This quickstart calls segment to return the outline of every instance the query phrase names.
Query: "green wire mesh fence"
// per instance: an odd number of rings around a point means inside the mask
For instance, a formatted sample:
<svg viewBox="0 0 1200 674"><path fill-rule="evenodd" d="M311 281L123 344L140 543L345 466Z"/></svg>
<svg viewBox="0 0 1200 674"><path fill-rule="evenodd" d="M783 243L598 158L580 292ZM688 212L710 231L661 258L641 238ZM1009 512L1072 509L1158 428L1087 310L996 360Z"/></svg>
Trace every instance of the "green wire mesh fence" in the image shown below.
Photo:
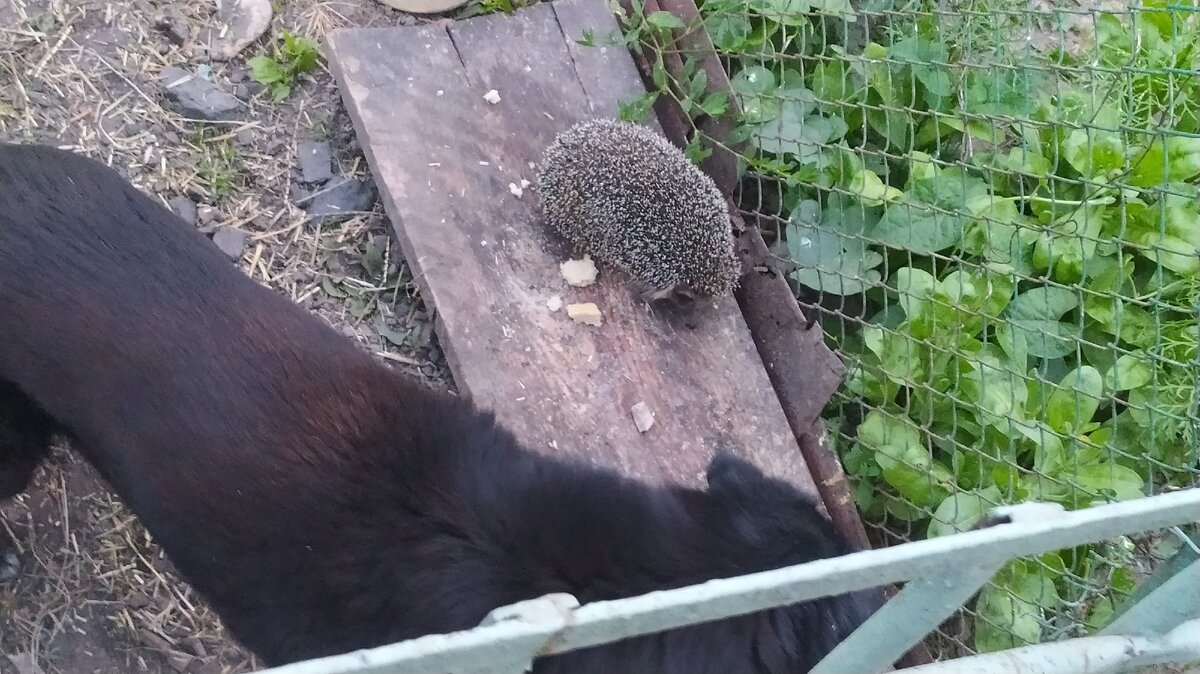
<svg viewBox="0 0 1200 674"><path fill-rule="evenodd" d="M701 21L729 76L733 97L711 87L697 54L680 51L671 37L701 28L635 0L623 14L627 41L646 53L657 90L623 110L630 118L645 113L661 96L673 99L694 121L734 114L737 128L726 138L696 138L688 151L699 160L715 145L738 154L737 200L747 222L760 226L798 295L849 368L849 376L823 415L863 516L877 546L964 530L991 506L1037 498L1075 508L1196 485L1200 481L1197 358L1200 294L1200 11L1196 4L1143 1L1139 4L1056 7L1048 0L702 0ZM1152 537L1069 550L1011 563L931 643L935 655L947 657L1093 633L1111 616L1114 606L1179 539Z"/></svg>

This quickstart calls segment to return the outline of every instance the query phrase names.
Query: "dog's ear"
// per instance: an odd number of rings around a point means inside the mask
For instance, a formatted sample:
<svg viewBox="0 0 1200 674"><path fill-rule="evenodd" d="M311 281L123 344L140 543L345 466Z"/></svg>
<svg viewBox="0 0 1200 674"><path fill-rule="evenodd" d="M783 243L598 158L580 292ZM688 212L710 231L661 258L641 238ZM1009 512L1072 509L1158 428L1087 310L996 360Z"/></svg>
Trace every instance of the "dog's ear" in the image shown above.
<svg viewBox="0 0 1200 674"><path fill-rule="evenodd" d="M712 459L705 473L710 492L721 499L744 504L762 496L761 488L769 481L758 468L749 462L727 451L718 451Z"/></svg>

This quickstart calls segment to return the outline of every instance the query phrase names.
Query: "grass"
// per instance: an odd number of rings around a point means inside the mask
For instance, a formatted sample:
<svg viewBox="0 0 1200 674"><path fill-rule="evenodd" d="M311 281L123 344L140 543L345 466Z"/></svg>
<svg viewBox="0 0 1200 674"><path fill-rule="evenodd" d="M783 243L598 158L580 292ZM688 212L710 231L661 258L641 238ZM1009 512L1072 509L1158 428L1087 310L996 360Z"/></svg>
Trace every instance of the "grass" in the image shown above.
<svg viewBox="0 0 1200 674"><path fill-rule="evenodd" d="M220 201L238 189L246 186L245 168L239 151L232 136L208 126L197 125L190 144L195 148L194 157L196 176L200 184L204 186L206 195L214 202Z"/></svg>

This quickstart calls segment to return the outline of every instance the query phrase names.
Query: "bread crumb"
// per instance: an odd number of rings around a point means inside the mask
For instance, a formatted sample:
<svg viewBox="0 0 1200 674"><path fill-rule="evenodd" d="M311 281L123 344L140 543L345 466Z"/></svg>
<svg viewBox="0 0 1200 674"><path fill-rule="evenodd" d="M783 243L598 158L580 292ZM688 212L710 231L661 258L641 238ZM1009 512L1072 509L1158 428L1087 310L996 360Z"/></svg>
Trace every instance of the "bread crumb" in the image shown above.
<svg viewBox="0 0 1200 674"><path fill-rule="evenodd" d="M589 303L576 303L567 305L566 309L569 317L576 322L597 327L602 324L602 315L598 307L595 303L587 302Z"/></svg>
<svg viewBox="0 0 1200 674"><path fill-rule="evenodd" d="M654 425L655 415L644 401L640 401L631 407L631 411L635 425L640 433L645 433Z"/></svg>
<svg viewBox="0 0 1200 674"><path fill-rule="evenodd" d="M549 298L546 303L547 309L552 313L556 312L563 307L563 301L561 297L557 295L554 295Z"/></svg>
<svg viewBox="0 0 1200 674"><path fill-rule="evenodd" d="M523 195L523 188L514 183L509 183L508 188L511 194L520 199Z"/></svg>
<svg viewBox="0 0 1200 674"><path fill-rule="evenodd" d="M560 273L569 285L573 287L587 287L594 283L598 275L598 270L589 255L585 255L582 260L569 260L560 264Z"/></svg>
<svg viewBox="0 0 1200 674"><path fill-rule="evenodd" d="M493 105L498 104L501 99L499 94L496 89L492 89L484 94L483 98L488 102Z"/></svg>

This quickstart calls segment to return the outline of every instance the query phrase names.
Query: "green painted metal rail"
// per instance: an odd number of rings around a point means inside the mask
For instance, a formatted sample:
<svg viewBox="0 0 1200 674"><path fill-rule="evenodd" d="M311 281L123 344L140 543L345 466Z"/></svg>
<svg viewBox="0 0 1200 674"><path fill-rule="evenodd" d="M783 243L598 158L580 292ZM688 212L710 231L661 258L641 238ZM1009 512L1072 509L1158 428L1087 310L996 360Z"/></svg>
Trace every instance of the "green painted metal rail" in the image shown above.
<svg viewBox="0 0 1200 674"><path fill-rule="evenodd" d="M764 572L635 597L580 606L569 595L552 595L497 609L476 629L445 635L432 635L382 647L264 670L259 674L514 674L527 670L536 655L574 650L640 635L890 583L908 583L905 588L814 669L813 674L863 674L886 671L903 652L935 628L986 582L994 571L1010 559L1200 521L1200 488L1069 512L1038 502L994 510L1009 521L998 526ZM1084 656L1093 651L1111 653L1120 639L1136 634L1143 649L1129 661L1140 665L1146 659L1169 662L1192 652L1171 646L1179 635L1191 635L1196 627L1181 627L1189 620L1200 620L1200 562L1192 561L1141 599L1151 610L1127 609L1115 622L1124 632L954 660L951 664L983 663L988 667L1025 658L1042 668L1029 671L1065 673L1079 670L1055 669L1054 661L1072 665L1076 658L1053 659L1063 652ZM1162 634L1169 629L1180 629L1158 645L1145 634ZM940 673L948 670L913 669Z"/></svg>

